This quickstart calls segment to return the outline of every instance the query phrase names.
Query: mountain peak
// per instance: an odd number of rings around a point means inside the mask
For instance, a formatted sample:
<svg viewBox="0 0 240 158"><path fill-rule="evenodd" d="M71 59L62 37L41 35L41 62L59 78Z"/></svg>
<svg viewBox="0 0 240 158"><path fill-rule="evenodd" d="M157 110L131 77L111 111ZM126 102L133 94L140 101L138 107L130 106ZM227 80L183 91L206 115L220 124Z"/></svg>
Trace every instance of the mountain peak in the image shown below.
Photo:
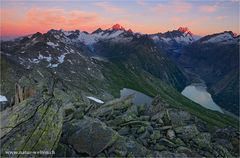
<svg viewBox="0 0 240 158"><path fill-rule="evenodd" d="M125 30L125 28L119 24L116 24L112 26L112 29L117 30Z"/></svg>
<svg viewBox="0 0 240 158"><path fill-rule="evenodd" d="M134 32L130 29L128 29L127 32L132 33Z"/></svg>
<svg viewBox="0 0 240 158"><path fill-rule="evenodd" d="M185 33L185 32L189 32L189 29L186 27L180 27L179 26L178 31Z"/></svg>
<svg viewBox="0 0 240 158"><path fill-rule="evenodd" d="M193 35L190 30L186 27L179 27L178 30L179 31L183 33L187 33L188 34Z"/></svg>
<svg viewBox="0 0 240 158"><path fill-rule="evenodd" d="M98 29L92 32L92 34L101 32L104 31L100 28L98 28Z"/></svg>

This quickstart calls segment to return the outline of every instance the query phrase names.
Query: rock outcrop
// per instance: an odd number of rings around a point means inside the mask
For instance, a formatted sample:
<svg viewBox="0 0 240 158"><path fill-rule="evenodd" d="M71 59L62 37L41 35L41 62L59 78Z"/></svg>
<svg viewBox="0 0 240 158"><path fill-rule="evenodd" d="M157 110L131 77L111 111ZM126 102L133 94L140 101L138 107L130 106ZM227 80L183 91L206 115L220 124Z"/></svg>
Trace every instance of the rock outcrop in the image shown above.
<svg viewBox="0 0 240 158"><path fill-rule="evenodd" d="M28 78L24 77L22 77L19 81L19 83L16 83L15 86L15 100L14 104L18 104L29 97L34 95L36 93L35 88L33 84Z"/></svg>

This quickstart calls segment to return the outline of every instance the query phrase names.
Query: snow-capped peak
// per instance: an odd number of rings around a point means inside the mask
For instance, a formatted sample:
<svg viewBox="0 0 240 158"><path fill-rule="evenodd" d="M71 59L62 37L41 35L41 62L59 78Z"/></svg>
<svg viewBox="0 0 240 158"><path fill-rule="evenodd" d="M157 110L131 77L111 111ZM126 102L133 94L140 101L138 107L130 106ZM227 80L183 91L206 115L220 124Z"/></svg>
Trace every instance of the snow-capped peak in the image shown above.
<svg viewBox="0 0 240 158"><path fill-rule="evenodd" d="M112 26L111 29L116 30L125 30L125 28L119 24L116 24Z"/></svg>
<svg viewBox="0 0 240 158"><path fill-rule="evenodd" d="M183 33L187 35L188 34L192 36L193 36L192 32L186 27L180 27L179 26L178 31Z"/></svg>
<svg viewBox="0 0 240 158"><path fill-rule="evenodd" d="M176 30L170 31L164 33L160 33L152 35L151 34L152 39L156 42L160 42L159 41L163 42L167 44L173 45L177 44L184 45L189 44L199 39L201 37L193 35L190 30L186 27L180 27Z"/></svg>
<svg viewBox="0 0 240 158"><path fill-rule="evenodd" d="M212 43L227 44L237 43L239 39L239 36L238 36L231 31L225 31L223 32L214 34L206 36L202 38L201 37L201 42L204 43Z"/></svg>

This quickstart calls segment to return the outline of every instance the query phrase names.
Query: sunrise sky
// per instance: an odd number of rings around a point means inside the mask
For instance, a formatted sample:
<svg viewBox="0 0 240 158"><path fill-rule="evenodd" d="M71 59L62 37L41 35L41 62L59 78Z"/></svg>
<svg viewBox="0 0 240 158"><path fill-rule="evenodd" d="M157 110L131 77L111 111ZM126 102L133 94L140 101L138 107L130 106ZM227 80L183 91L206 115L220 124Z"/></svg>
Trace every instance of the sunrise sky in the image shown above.
<svg viewBox="0 0 240 158"><path fill-rule="evenodd" d="M180 26L187 27L195 34L200 35L204 35L230 30L238 34L239 34L239 0L173 0L115 0L109 1L79 0L1 0L1 36L20 36L30 34L37 32L45 32L51 29L55 29L74 30L78 29L82 31L93 31L100 27L104 29L111 27L113 24L118 23L128 29L131 28L134 32L151 33L163 32L176 29Z"/></svg>

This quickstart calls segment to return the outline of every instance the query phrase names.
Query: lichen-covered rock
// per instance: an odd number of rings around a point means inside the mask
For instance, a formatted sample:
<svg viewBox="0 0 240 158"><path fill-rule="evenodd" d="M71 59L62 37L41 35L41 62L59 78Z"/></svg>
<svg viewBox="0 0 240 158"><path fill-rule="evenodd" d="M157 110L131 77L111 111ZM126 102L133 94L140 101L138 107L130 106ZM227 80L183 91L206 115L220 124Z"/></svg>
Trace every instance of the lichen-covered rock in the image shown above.
<svg viewBox="0 0 240 158"><path fill-rule="evenodd" d="M46 151L50 152L55 149L61 136L63 120L63 111L62 109L63 105L63 101L59 100L54 97L51 97L43 99L41 96L35 96L37 97L27 99L23 101L19 104L15 105L10 109L10 107L1 113L1 145L2 143L1 150L1 155L5 155L5 151ZM36 156L33 152L32 154Z"/></svg>
<svg viewBox="0 0 240 158"><path fill-rule="evenodd" d="M167 112L169 113L169 118L171 121L172 126L176 127L177 126L181 126L190 124L191 122L190 123L191 115L186 111L185 111L178 109L171 109Z"/></svg>
<svg viewBox="0 0 240 158"><path fill-rule="evenodd" d="M71 129L66 137L67 137L67 143L73 146L73 148L77 151L81 153L86 153L92 156L94 156L98 154L106 148L112 145L116 140L119 136L115 131L108 127L103 123L99 120L88 117L84 117L84 118L80 120L76 120L72 122L71 123ZM65 127L68 128L70 127Z"/></svg>
<svg viewBox="0 0 240 158"><path fill-rule="evenodd" d="M175 138L176 136L175 137L175 132L173 130L169 129L168 131L167 129L167 136L170 140Z"/></svg>
<svg viewBox="0 0 240 158"><path fill-rule="evenodd" d="M223 157L233 157L231 154L227 149L220 145L217 144L213 145L213 150L217 151L215 153L217 154L214 156Z"/></svg>
<svg viewBox="0 0 240 158"><path fill-rule="evenodd" d="M194 137L199 134L199 132L196 126L194 124L192 125L182 126L174 128L174 129L177 134L177 136L185 140L189 140L193 138Z"/></svg>
<svg viewBox="0 0 240 158"><path fill-rule="evenodd" d="M175 153L168 151L162 151L160 152L156 152L154 156L156 157L169 158L178 158L187 157L187 155L183 153Z"/></svg>
<svg viewBox="0 0 240 158"><path fill-rule="evenodd" d="M159 144L172 148L176 147L176 145L171 141L167 139L163 138L162 137L159 141Z"/></svg>
<svg viewBox="0 0 240 158"><path fill-rule="evenodd" d="M197 154L197 153L186 147L181 146L177 148L176 151L178 153L183 153L187 155L189 157L199 157L201 156Z"/></svg>
<svg viewBox="0 0 240 158"><path fill-rule="evenodd" d="M193 139L194 143L197 144L200 149L210 150L209 149L211 148L211 137L210 133L200 133L195 137Z"/></svg>
<svg viewBox="0 0 240 158"><path fill-rule="evenodd" d="M116 153L112 156L116 156L125 157L123 156L132 157L144 157L146 156L151 152L148 150L143 146L139 144L132 140L127 139L123 137L119 137L116 142L112 145L112 152Z"/></svg>
<svg viewBox="0 0 240 158"><path fill-rule="evenodd" d="M147 111L147 115L148 114L152 116L162 111L163 111L168 107L170 106L164 101L165 100L160 97L162 96L157 96L157 98L156 96L152 102L152 105L149 106Z"/></svg>

